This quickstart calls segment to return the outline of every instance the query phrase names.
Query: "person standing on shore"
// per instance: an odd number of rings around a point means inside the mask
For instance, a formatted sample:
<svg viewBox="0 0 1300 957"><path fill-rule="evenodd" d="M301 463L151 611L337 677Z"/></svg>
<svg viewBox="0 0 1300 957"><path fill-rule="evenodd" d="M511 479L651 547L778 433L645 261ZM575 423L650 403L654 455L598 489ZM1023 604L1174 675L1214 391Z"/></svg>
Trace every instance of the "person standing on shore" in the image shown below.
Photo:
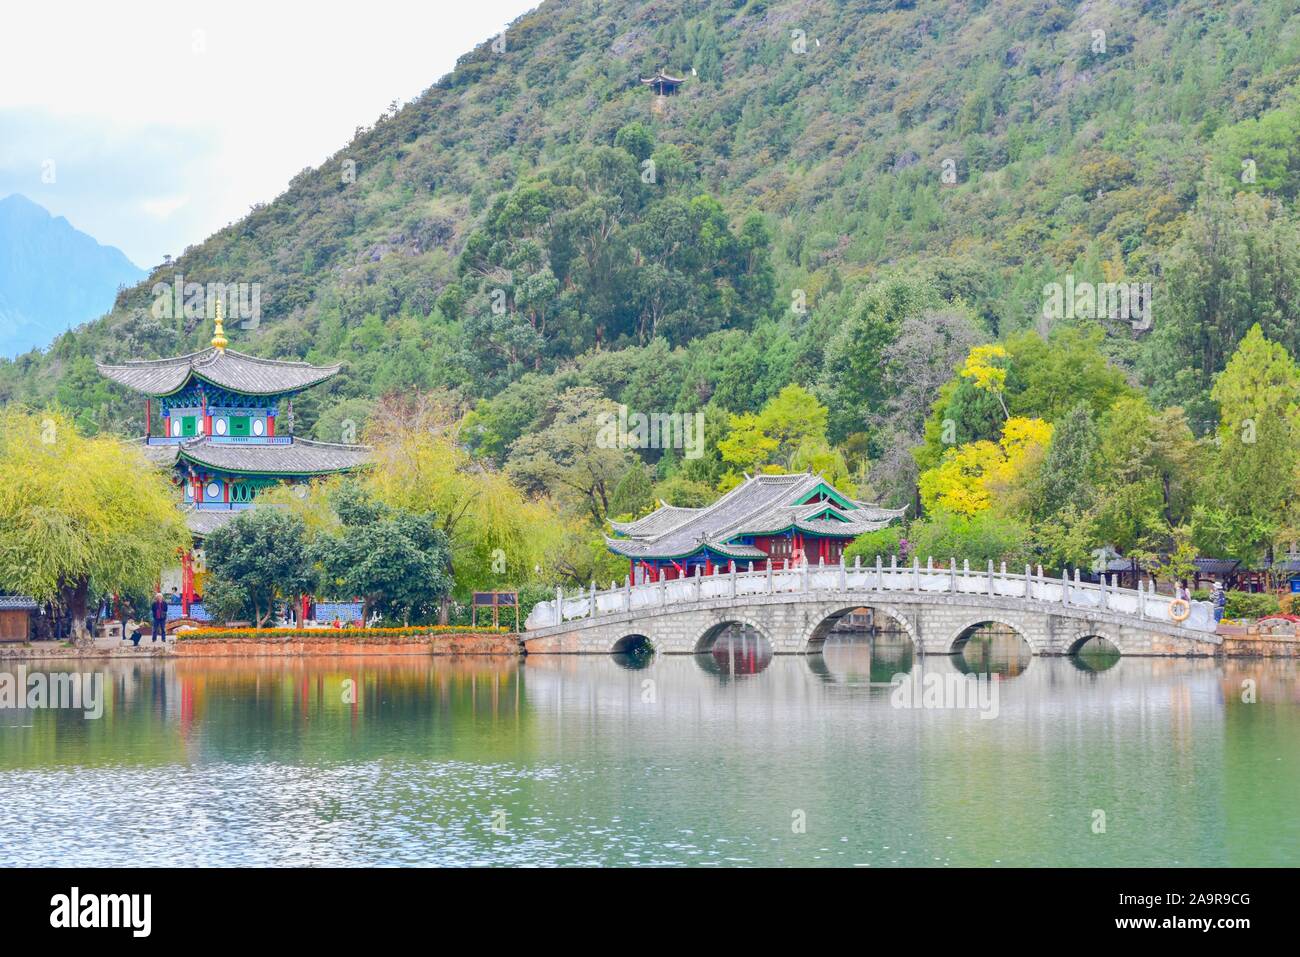
<svg viewBox="0 0 1300 957"><path fill-rule="evenodd" d="M160 592L156 594L151 607L152 623L152 634L151 641L166 640L165 625L167 614L167 604Z"/></svg>
<svg viewBox="0 0 1300 957"><path fill-rule="evenodd" d="M1213 591L1212 598L1215 622L1220 622L1223 618L1226 605L1226 594L1221 583L1216 581L1213 586Z"/></svg>

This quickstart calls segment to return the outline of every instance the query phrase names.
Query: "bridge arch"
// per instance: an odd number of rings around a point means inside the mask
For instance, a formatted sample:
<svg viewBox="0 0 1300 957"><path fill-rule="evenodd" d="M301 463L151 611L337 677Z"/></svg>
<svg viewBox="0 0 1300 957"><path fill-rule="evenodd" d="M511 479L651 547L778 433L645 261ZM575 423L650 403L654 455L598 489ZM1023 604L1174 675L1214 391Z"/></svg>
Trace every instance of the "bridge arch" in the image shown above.
<svg viewBox="0 0 1300 957"><path fill-rule="evenodd" d="M967 633L976 627L987 624L1001 625L1015 632L1025 643L1031 654L1036 656L1041 654L1041 649L1025 627L1005 617L987 614L982 614L977 616L973 616L965 623L952 632L944 646L947 654L959 654L968 640Z"/></svg>
<svg viewBox="0 0 1300 957"><path fill-rule="evenodd" d="M614 655L635 655L645 653L653 655L657 653L658 649L653 639L647 634L640 632L629 632L614 640L610 647L609 652Z"/></svg>
<svg viewBox="0 0 1300 957"><path fill-rule="evenodd" d="M689 653L701 654L710 652L717 639L726 628L732 625L738 625L751 629L767 643L769 647L775 649L775 645L765 629L753 619L745 616L729 615L721 620L716 620L697 632L687 648Z"/></svg>
<svg viewBox="0 0 1300 957"><path fill-rule="evenodd" d="M1079 631L1069 641L1066 648L1066 655L1075 656L1080 652L1084 645L1093 639L1102 639L1116 654L1123 655L1123 649L1120 641L1111 633L1103 629L1093 628L1088 628Z"/></svg>
<svg viewBox="0 0 1300 957"><path fill-rule="evenodd" d="M806 652L819 650L834 627L845 615L860 607L866 607L885 616L898 625L907 635L914 648L919 650L914 629L907 617L894 607L867 601L841 606L819 607L814 616L814 622L801 637L799 646Z"/></svg>

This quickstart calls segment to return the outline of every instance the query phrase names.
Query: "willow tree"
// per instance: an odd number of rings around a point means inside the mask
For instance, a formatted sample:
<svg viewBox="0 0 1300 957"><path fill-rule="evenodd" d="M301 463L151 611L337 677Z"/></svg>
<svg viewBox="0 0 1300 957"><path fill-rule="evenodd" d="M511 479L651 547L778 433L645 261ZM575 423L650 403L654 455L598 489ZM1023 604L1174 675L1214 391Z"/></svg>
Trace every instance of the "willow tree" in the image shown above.
<svg viewBox="0 0 1300 957"><path fill-rule="evenodd" d="M376 412L366 436L374 453L361 481L380 501L405 511L432 514L450 543L448 569L458 593L525 583L547 565L563 531L558 516L547 500L527 498L503 473L472 457L460 440L460 410L437 396L409 402L388 402Z"/></svg>
<svg viewBox="0 0 1300 957"><path fill-rule="evenodd" d="M139 449L111 436L86 437L78 433L69 418L58 412L34 413L12 408L0 411L0 591L30 595L38 601L57 603L71 616L73 634L84 638L87 609L92 596L110 593L143 593L154 587L164 566L176 563L178 551L190 546L190 538L167 477L144 458Z"/></svg>

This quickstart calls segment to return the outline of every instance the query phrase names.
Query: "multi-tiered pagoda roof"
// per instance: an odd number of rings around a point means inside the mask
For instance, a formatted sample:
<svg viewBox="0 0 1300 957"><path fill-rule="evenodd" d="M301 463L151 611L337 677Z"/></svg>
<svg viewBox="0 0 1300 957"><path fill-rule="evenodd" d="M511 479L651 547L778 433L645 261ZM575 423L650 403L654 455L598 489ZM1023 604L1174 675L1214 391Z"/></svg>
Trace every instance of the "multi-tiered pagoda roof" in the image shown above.
<svg viewBox="0 0 1300 957"><path fill-rule="evenodd" d="M138 440L146 457L160 466L175 469L178 484L183 486L187 521L196 536L202 537L252 504L258 492L271 485L347 471L365 464L369 450L364 446L304 440L292 435L292 397L334 376L340 367L259 358L227 349L219 313L211 348L171 358L97 365L105 377L146 397L146 435ZM157 435L153 429L156 410L163 426ZM289 421L283 422L282 405Z"/></svg>

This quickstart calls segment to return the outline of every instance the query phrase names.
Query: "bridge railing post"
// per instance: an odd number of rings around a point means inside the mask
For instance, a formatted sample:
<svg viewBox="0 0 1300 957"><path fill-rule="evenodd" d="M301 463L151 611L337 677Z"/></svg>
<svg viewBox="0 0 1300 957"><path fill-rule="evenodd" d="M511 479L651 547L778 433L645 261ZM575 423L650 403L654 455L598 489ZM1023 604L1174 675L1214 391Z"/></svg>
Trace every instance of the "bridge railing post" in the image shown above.
<svg viewBox="0 0 1300 957"><path fill-rule="evenodd" d="M1061 598L1061 602L1064 606L1069 604L1069 582L1067 570L1062 569L1061 582L1062 593Z"/></svg>
<svg viewBox="0 0 1300 957"><path fill-rule="evenodd" d="M1027 600L1032 598L1032 584L1031 569L1029 565L1026 564L1024 574L1024 596Z"/></svg>
<svg viewBox="0 0 1300 957"><path fill-rule="evenodd" d="M589 594L589 609L588 618L595 618L597 613L596 586L593 578L590 583Z"/></svg>
<svg viewBox="0 0 1300 957"><path fill-rule="evenodd" d="M995 594L994 563L992 559L988 559L987 580L988 595L992 598Z"/></svg>
<svg viewBox="0 0 1300 957"><path fill-rule="evenodd" d="M879 591L883 591L883 573L881 556L877 554L875 562L875 590Z"/></svg>
<svg viewBox="0 0 1300 957"><path fill-rule="evenodd" d="M847 591L847 569L845 557L841 550L839 568L839 590L843 592Z"/></svg>
<svg viewBox="0 0 1300 957"><path fill-rule="evenodd" d="M957 593L957 580L955 556L950 557L948 572L949 570L949 591L953 593Z"/></svg>
<svg viewBox="0 0 1300 957"><path fill-rule="evenodd" d="M730 593L730 597L734 600L737 595L737 588L736 567L735 560L730 560L729 565Z"/></svg>
<svg viewBox="0 0 1300 957"><path fill-rule="evenodd" d="M767 594L772 594L774 591L774 579L772 563L770 557L766 563Z"/></svg>

